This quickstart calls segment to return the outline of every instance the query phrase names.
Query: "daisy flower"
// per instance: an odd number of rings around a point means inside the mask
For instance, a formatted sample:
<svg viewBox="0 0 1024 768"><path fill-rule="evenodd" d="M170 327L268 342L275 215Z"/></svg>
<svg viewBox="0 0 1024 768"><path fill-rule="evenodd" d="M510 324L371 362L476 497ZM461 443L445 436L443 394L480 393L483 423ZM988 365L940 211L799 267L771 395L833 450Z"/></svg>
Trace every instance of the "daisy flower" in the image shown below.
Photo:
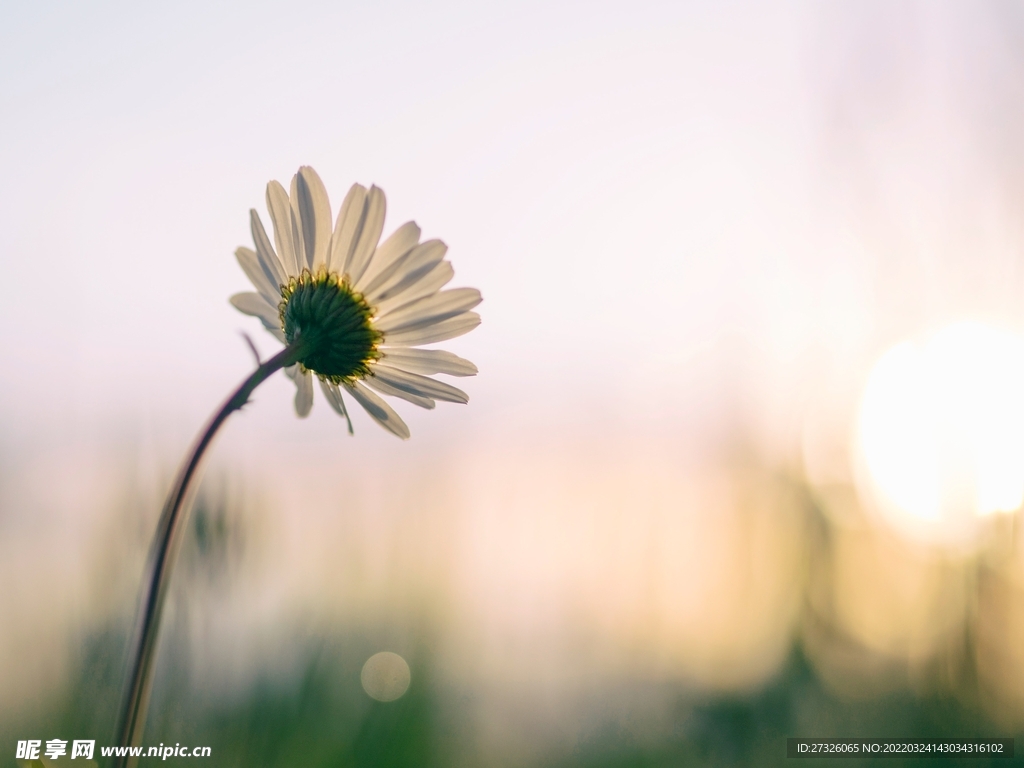
<svg viewBox="0 0 1024 768"><path fill-rule="evenodd" d="M354 184L345 197L332 230L330 205L323 183L312 167L305 166L293 177L289 193L277 180L267 184L266 199L275 237L273 246L255 209L250 212L255 250L240 246L235 256L257 291L235 294L229 301L243 313L257 317L274 337L295 349L297 362L284 370L296 383L295 410L303 418L313 406L313 378L317 378L327 401L352 427L342 392L352 396L383 428L404 439L410 435L407 425L380 395L397 397L432 410L438 400L465 404L469 398L462 390L431 377L434 373L468 377L477 373L476 365L447 351L418 347L463 335L480 324L480 316L471 310L482 300L478 290L471 288L442 289L455 274L446 257L447 246L439 240L420 241L420 228L413 222L404 223L380 244L385 215L385 195L379 188Z"/></svg>
<svg viewBox="0 0 1024 768"><path fill-rule="evenodd" d="M154 541L117 731L120 746L139 746L144 733L162 611L174 560L187 524L191 487L212 440L231 414L245 406L255 388L282 367L296 384L295 409L302 418L312 408L314 375L319 381L328 402L352 426L342 392L348 392L383 428L404 439L410 437L407 425L380 395L395 396L430 410L438 400L467 403L468 395L431 375L475 376L475 365L449 352L419 347L457 337L477 327L481 318L471 310L481 302L479 290L468 288L441 290L454 275L441 240L420 241L420 228L413 222L406 223L379 244L386 212L383 191L354 184L346 196L332 231L330 206L324 185L311 167L302 167L292 180L289 194L276 180L268 183L266 197L274 232L273 246L256 211L251 211L251 228L256 250L240 247L235 256L257 291L232 295L231 303L245 314L255 316L285 347L254 370L215 412L187 455L166 499ZM117 768L134 765L137 759L126 752L115 759Z"/></svg>

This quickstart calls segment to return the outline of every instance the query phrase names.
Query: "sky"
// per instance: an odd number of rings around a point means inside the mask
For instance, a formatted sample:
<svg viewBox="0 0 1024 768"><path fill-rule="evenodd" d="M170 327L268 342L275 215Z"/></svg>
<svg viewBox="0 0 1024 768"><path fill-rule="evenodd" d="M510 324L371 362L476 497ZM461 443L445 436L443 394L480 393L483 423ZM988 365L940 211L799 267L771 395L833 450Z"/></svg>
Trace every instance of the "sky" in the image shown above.
<svg viewBox="0 0 1024 768"><path fill-rule="evenodd" d="M483 328L453 345L484 371L470 386L474 415L447 416L448 423L489 414L571 427L599 413L621 425L720 421L740 407L772 446L791 450L809 400L834 377L861 385L871 362L903 336L963 314L996 315L1016 328L1017 163L1012 138L1021 113L1018 91L1004 86L1014 69L1011 10L951 5L823 9L801 4L587 4L421 4L178 5L173 8L56 4L6 9L0 56L0 96L3 100L0 258L12 289L0 310L3 324L0 416L22 441L43 423L130 430L141 421L195 424L247 369L250 355L238 332L254 333L265 353L275 347L253 320L238 316L225 299L248 286L231 253L248 240L247 210L264 210L263 186L311 163L323 177L336 207L352 182L377 183L389 196L385 234L409 218L448 243L459 284L482 289Z"/></svg>
<svg viewBox="0 0 1024 768"><path fill-rule="evenodd" d="M3 305L4 343L6 419L28 429L44 420L117 421L154 413L203 413L249 365L239 329L259 335L257 324L236 315L225 299L247 285L230 253L248 240L247 211L262 204L265 181L289 178L302 163L319 169L336 207L351 182L377 183L389 196L386 232L410 218L448 243L458 282L482 289L484 327L455 346L480 364L482 409L526 407L556 419L568 400L626 418L636 410L683 410L675 394L691 377L688 362L715 367L719 350L745 335L796 289L785 278L806 256L809 120L801 68L803 12L792 5L735 14L686 5L632 7L544 5L337 5L281 7L182 6L162 10L123 6L42 6L11 11L4 32L0 87L7 109L0 160L7 180L1 202L7 214L0 250L10 281L21 286ZM751 344L789 343L786 317Z"/></svg>

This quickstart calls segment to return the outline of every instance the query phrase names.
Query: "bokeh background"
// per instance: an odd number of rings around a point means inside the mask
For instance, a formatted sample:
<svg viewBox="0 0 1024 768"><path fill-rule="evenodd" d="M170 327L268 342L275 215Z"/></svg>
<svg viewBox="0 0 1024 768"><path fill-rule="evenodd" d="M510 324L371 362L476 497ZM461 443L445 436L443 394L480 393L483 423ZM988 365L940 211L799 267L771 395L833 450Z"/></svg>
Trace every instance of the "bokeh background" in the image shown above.
<svg viewBox="0 0 1024 768"><path fill-rule="evenodd" d="M233 257L269 179L287 180L304 163L318 169L337 207L351 182L379 184L388 195L387 233L409 218L448 243L458 284L482 289L481 328L444 346L478 363L469 406L399 407L414 435L402 444L357 412L354 439L320 398L308 420L294 418L291 383L276 376L220 436L203 483L169 605L146 743L211 745L216 766L642 766L783 764L786 736L1011 736L1024 734L1024 558L1021 528L1024 277L1024 10L1014 2L660 3L5 3L0 6L0 323L0 764L13 765L16 739L89 738L111 744L125 652L154 521L177 463L208 414L253 366L242 330L268 355L276 343L226 301L248 285ZM359 683L363 662L380 650L401 654L412 672L408 693L391 703L374 702ZM876 366L893 347L917 368L862 409ZM932 343L949 326L971 331L953 346ZM996 475L1002 501L986 506L984 487Z"/></svg>

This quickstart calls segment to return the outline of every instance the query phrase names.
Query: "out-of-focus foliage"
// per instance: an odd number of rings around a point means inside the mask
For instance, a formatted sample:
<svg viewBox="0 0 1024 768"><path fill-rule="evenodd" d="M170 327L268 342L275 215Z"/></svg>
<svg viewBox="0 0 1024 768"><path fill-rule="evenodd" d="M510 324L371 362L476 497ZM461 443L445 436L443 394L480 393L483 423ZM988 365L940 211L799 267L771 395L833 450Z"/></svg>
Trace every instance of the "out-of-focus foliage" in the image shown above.
<svg viewBox="0 0 1024 768"><path fill-rule="evenodd" d="M222 766L301 766L388 768L519 764L512 757L487 751L475 726L473 694L439 680L432 667L427 639L411 658L417 674L406 696L392 703L373 702L359 687L359 669L374 645L367 636L339 634L330 638L306 637L302 672L286 682L260 678L245 695L219 700L196 695L184 670L164 670L145 744L171 739L182 744L212 746L212 757L203 764ZM853 702L837 698L825 689L798 649L794 651L779 676L763 689L746 695L709 696L682 686L666 686L635 681L624 684L634 695L648 693L671 703L650 722L634 716L591 717L574 743L550 745L533 764L551 768L645 768L687 766L763 766L784 764L787 736L944 737L1016 736L1020 745L1024 733L1007 734L969 703L948 696L915 696L905 692ZM39 735L96 739L98 744L109 743L117 681L112 661L124 635L112 630L89 638L74 685L44 712L23 721L5 723L3 740ZM590 692L592 711L600 711L602 698L610 704L623 693L619 687ZM949 760L896 759L885 765L952 765ZM1005 761L971 760L974 766L1003 765ZM12 749L1 764L14 765ZM844 765L862 764L850 759Z"/></svg>

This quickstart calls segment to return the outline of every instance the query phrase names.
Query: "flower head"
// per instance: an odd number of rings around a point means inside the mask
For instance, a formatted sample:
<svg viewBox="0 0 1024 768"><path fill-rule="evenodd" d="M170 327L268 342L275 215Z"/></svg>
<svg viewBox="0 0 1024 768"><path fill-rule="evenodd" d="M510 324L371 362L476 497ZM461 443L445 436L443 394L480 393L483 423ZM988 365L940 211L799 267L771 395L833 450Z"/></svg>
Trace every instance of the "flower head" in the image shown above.
<svg viewBox="0 0 1024 768"><path fill-rule="evenodd" d="M347 391L383 428L404 439L410 435L407 425L379 394L398 397L425 408L434 408L436 400L465 403L469 397L459 389L430 377L439 373L460 376L474 375L478 369L470 362L443 350L417 348L464 334L479 325L480 316L471 310L482 300L478 290L469 288L441 290L455 274L445 256L447 248L439 239L420 243L420 228L413 222L406 222L380 244L385 214L385 198L381 189L353 184L342 204L332 232L328 195L316 172L306 165L292 178L290 194L276 180L267 184L267 205L273 225L275 250L255 209L250 212L255 250L240 246L235 255L257 291L233 295L230 302L243 313L256 316L277 339L295 348L298 362L285 371L296 383L295 409L300 416L307 416L312 406L312 379L318 378L328 403L351 425L341 390Z"/></svg>

